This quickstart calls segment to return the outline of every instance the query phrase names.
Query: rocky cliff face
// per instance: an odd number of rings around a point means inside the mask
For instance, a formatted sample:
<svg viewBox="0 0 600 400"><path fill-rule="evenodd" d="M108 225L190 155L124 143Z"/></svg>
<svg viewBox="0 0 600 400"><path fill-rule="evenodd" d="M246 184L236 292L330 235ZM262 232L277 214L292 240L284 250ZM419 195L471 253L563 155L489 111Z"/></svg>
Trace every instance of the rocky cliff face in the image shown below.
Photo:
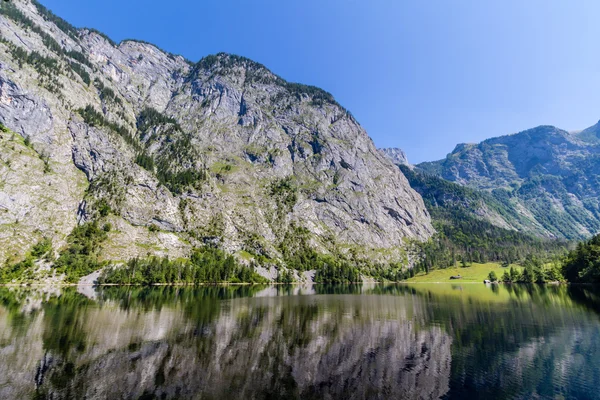
<svg viewBox="0 0 600 400"><path fill-rule="evenodd" d="M600 182L598 172L600 168L600 145L594 140L597 128L592 127L575 135L551 126L541 126L519 133L486 140L478 144L460 144L444 160L419 164L417 168L460 184L489 191L510 209L519 213L517 228L544 236L576 239L590 236L600 231Z"/></svg>
<svg viewBox="0 0 600 400"><path fill-rule="evenodd" d="M379 151L389 158L394 164L398 165L402 165L411 166L405 153L402 149L398 148L383 148Z"/></svg>
<svg viewBox="0 0 600 400"><path fill-rule="evenodd" d="M115 227L104 250L104 258L123 259L147 253L181 255L196 245L212 241L232 252L241 251L278 258L282 242L305 242L325 252L355 248L364 254L382 249L398 258L405 239L426 240L433 232L428 214L419 195L411 189L402 173L376 149L362 126L327 93L317 88L285 82L261 65L241 57L224 54L207 57L195 64L145 43L128 41L116 44L95 31L76 29L47 11L35 1L19 0L2 5L0 20L0 122L9 129L0 140L2 150L0 201L0 258L21 254L41 236L50 235L58 246L78 222L96 219L109 220Z"/></svg>

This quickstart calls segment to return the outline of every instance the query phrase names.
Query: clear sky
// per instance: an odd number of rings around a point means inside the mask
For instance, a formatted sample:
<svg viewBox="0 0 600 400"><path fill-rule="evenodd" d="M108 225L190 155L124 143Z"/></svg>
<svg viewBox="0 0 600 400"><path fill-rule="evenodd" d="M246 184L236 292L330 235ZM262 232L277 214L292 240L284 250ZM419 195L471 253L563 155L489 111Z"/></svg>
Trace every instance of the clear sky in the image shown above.
<svg viewBox="0 0 600 400"><path fill-rule="evenodd" d="M443 158L457 143L481 141L486 138L515 132L543 124L555 125L568 130L582 129L596 123L600 116L600 1L566 0L275 0L40 0L43 4L76 26L95 27L117 41L128 38L145 40L195 61L206 55L223 51L242 55L260 62L285 79L321 87L332 93L341 104L348 108L366 129L378 147L402 147L412 163Z"/></svg>

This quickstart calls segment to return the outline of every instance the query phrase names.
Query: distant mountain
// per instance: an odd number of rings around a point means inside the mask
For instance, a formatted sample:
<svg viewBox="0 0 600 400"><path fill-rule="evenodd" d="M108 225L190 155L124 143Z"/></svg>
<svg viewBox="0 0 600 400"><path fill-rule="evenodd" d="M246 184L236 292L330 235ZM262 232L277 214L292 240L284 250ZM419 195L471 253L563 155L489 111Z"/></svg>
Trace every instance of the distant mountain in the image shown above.
<svg viewBox="0 0 600 400"><path fill-rule="evenodd" d="M536 237L531 232L536 229L525 229L529 222L509 203L484 190L466 187L410 167L398 165L415 190L422 195L426 206L430 213L437 232L433 240L423 247L425 255L420 267L433 268L454 265L459 260L481 262L498 261L512 263L525 259L529 255L536 254L546 259L550 256L564 252L569 245L563 240Z"/></svg>
<svg viewBox="0 0 600 400"><path fill-rule="evenodd" d="M512 228L541 236L572 239L580 239L589 237L600 231L600 141L598 137L600 126L596 125L577 133L570 133L552 126L541 126L515 134L489 139L477 144L460 144L443 160L418 164L416 169L468 187L486 191L513 217L503 220Z"/></svg>
<svg viewBox="0 0 600 400"><path fill-rule="evenodd" d="M78 29L53 14L36 1L16 0L0 4L0 121L4 132L0 133L0 259L19 258L37 241L48 235L56 249L65 246L67 235L79 224L92 221L113 224L98 256L105 260L122 260L152 254L179 257L187 255L194 246L217 246L237 255L240 260L282 265L304 250L331 254L339 251L371 259L376 256L406 262L404 250L406 239L424 241L433 234L432 222L420 196L411 188L402 173L376 149L370 137L349 112L336 102L331 94L315 87L287 82L253 60L227 54L210 55L195 64L144 42L128 40L117 44L95 30Z"/></svg>
<svg viewBox="0 0 600 400"><path fill-rule="evenodd" d="M398 165L402 165L411 166L405 153L402 149L398 148L383 148L379 151L390 159L394 164Z"/></svg>
<svg viewBox="0 0 600 400"><path fill-rule="evenodd" d="M598 123L582 131L576 133L575 136L581 140L588 143L595 144L600 144L600 120Z"/></svg>

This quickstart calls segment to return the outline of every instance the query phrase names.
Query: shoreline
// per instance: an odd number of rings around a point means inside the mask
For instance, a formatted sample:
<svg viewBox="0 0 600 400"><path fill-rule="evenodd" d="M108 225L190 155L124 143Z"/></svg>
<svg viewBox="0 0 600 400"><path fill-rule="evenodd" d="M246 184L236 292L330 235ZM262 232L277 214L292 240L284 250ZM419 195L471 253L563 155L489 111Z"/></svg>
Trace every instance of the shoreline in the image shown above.
<svg viewBox="0 0 600 400"><path fill-rule="evenodd" d="M231 283L227 282L209 283L160 283L147 285L145 284L97 284L85 283L81 284L75 283L18 283L0 284L0 287L97 287L162 287L166 286L183 287L216 286L275 286L328 285L340 286L346 285L381 284L422 285L435 284L433 285L444 284L473 284L496 285L512 285L565 286L597 286L600 284L590 283L554 282L538 283L506 282L487 283L471 281L455 282L410 282L406 281L394 282L369 281L367 282L329 283L307 282L301 282L283 283L279 282L259 283Z"/></svg>

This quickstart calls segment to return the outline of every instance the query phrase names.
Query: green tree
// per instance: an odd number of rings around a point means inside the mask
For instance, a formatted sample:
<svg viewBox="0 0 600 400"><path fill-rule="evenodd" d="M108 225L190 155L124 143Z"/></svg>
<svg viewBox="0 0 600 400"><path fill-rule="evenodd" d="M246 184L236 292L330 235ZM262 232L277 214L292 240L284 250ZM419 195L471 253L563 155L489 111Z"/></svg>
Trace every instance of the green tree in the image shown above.
<svg viewBox="0 0 600 400"><path fill-rule="evenodd" d="M521 275L517 269L513 267L511 267L510 270L510 281L513 282L518 282L520 279L520 275Z"/></svg>
<svg viewBox="0 0 600 400"><path fill-rule="evenodd" d="M535 276L533 268L531 265L525 267L522 274L521 275L520 282L527 283L533 283L535 279Z"/></svg>
<svg viewBox="0 0 600 400"><path fill-rule="evenodd" d="M569 253L565 258L562 269L562 273L566 279L570 282L600 283L600 235L597 235L588 241L578 244L577 248Z"/></svg>

